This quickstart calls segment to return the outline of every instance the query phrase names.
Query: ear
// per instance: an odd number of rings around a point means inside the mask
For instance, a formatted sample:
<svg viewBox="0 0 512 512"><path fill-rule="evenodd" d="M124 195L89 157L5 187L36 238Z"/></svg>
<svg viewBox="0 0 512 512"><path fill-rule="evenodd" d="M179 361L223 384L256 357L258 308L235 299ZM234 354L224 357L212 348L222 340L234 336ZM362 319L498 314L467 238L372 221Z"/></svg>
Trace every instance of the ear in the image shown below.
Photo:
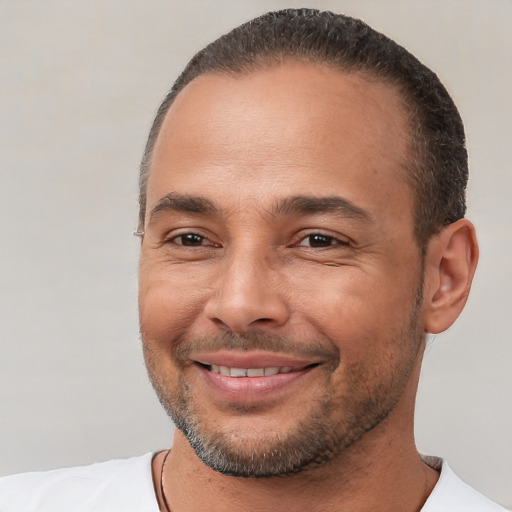
<svg viewBox="0 0 512 512"><path fill-rule="evenodd" d="M426 331L435 334L442 332L450 327L461 313L467 299L478 260L478 245L473 224L468 219L462 219L447 226L429 242L425 259L424 315Z"/></svg>

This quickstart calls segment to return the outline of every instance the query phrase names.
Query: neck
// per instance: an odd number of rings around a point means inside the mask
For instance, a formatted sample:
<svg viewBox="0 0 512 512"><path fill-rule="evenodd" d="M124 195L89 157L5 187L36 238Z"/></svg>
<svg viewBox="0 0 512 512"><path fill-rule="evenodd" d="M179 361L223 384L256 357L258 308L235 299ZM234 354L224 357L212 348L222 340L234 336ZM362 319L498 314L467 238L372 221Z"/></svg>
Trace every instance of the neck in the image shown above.
<svg viewBox="0 0 512 512"><path fill-rule="evenodd" d="M176 432L173 448L166 461L163 484L170 510L175 512L204 510L206 505L210 512L225 512L235 510L250 512L269 509L269 503L274 512L323 511L353 510L358 512L383 511L419 511L436 483L438 474L423 463L412 441L406 444L403 437L398 435L390 439L389 435L385 436L386 446L380 446L380 426L365 437L365 440L357 443L345 451L342 457L319 468L314 468L289 477L258 479L246 479L226 476L212 470L197 457L181 432ZM159 491L160 481L159 475L155 474L155 485L162 510L166 510ZM155 465L162 464L163 455L155 459Z"/></svg>

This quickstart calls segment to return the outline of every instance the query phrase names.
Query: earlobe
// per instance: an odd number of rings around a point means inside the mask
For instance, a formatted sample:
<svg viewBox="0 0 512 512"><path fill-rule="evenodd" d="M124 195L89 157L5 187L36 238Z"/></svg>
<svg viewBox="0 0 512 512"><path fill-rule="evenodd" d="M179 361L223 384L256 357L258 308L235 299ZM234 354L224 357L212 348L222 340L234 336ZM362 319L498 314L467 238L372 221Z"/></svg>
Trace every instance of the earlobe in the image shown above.
<svg viewBox="0 0 512 512"><path fill-rule="evenodd" d="M439 333L449 328L460 314L467 300L478 259L478 245L473 224L468 219L462 219L447 226L429 242L425 262L425 286L424 290L425 320L425 331L435 334Z"/></svg>

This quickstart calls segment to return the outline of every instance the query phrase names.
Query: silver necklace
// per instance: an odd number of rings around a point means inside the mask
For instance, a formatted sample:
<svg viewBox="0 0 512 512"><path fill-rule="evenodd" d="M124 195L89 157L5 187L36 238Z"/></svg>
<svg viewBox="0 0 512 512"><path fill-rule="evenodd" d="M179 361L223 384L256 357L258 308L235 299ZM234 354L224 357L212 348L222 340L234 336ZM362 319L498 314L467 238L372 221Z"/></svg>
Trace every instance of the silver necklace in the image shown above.
<svg viewBox="0 0 512 512"><path fill-rule="evenodd" d="M164 507L165 507L165 512L172 512L169 506L165 495L164 488L164 471L166 462L171 450L169 449L166 454L163 461L162 468L160 483L160 490Z"/></svg>

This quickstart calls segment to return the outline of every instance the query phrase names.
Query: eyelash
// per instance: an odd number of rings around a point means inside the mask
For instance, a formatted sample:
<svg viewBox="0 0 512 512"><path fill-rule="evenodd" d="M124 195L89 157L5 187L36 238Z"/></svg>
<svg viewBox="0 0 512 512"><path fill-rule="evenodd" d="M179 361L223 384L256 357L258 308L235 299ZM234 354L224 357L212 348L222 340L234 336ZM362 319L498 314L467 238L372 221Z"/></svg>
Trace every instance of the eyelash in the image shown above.
<svg viewBox="0 0 512 512"><path fill-rule="evenodd" d="M181 233L165 239L163 244L168 244L173 243L185 247L220 247L220 245L213 242L207 237L203 235L193 232L184 232L186 233ZM201 239L200 242L202 243L186 245L183 241L187 237L194 237L197 239ZM182 239L182 244L177 242L178 239ZM204 244L203 241L209 241L209 244Z"/></svg>
<svg viewBox="0 0 512 512"><path fill-rule="evenodd" d="M349 241L338 238L336 236L318 232L313 232L301 237L299 241L290 245L289 247L306 247L314 249L326 249L335 246L348 246L350 245ZM173 243L185 247L190 247L194 248L201 247L212 247L216 248L220 247L220 244L214 243L207 237L194 232L185 232L173 236L164 240L164 244L168 244ZM303 245L303 242L314 237L324 240L325 244L320 243L318 246L310 245ZM195 238L198 243L196 244L192 242L190 245L182 242L187 238L186 237ZM181 243L176 242L181 239ZM203 243L208 241L211 243ZM310 240L311 245L312 240Z"/></svg>
<svg viewBox="0 0 512 512"><path fill-rule="evenodd" d="M303 242L314 237L320 238L326 241L331 242L324 245L322 245L315 247L319 249L326 249L330 247L339 246L346 246L350 245L348 240L341 239L333 235L326 234L321 232L313 232L304 236L300 239L298 243L293 244L293 247L302 247L315 248L311 245L306 246L302 245L302 241ZM309 243L311 244L311 239Z"/></svg>

